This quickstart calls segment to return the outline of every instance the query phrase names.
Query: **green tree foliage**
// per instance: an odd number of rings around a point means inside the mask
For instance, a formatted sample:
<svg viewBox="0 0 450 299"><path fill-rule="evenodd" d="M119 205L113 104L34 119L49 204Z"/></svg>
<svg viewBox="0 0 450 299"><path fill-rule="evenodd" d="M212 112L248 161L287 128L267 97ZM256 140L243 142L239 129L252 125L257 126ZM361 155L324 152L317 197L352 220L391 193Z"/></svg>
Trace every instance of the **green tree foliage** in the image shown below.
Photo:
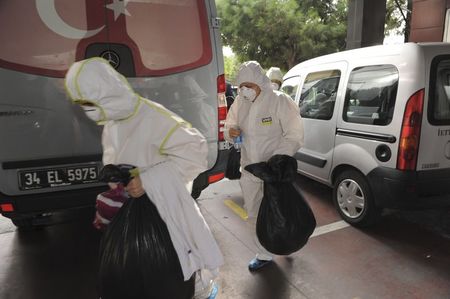
<svg viewBox="0 0 450 299"><path fill-rule="evenodd" d="M399 34L405 34L405 40L408 39L410 23L412 4L412 0L387 0L386 7L386 18L385 35L390 33Z"/></svg>
<svg viewBox="0 0 450 299"><path fill-rule="evenodd" d="M394 31L394 33L399 34L403 33L401 28L404 21L402 14L402 12L406 15L406 10L407 0L397 0L397 2L401 7L403 9L401 12L395 0L388 0L386 3L386 18L385 35L389 32Z"/></svg>
<svg viewBox="0 0 450 299"><path fill-rule="evenodd" d="M234 81L238 68L241 62L237 59L236 55L231 55L233 56L224 56L224 62L225 74L226 80L228 80L232 82Z"/></svg>
<svg viewBox="0 0 450 299"><path fill-rule="evenodd" d="M222 32L224 44L230 46L239 61L258 60L266 69L272 66L277 66L286 71L301 61L345 49L346 25L347 0L217 0L218 12L222 20Z"/></svg>

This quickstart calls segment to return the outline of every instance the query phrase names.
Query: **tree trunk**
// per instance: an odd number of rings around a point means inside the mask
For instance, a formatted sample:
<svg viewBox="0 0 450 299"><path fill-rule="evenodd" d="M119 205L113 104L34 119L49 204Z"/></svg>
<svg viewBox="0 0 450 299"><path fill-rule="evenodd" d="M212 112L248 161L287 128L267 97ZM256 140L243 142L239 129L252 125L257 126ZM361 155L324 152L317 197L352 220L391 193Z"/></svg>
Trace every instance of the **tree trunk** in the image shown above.
<svg viewBox="0 0 450 299"><path fill-rule="evenodd" d="M294 50L288 55L287 64L288 70L290 70L292 68L298 63L296 59L297 55L295 54L297 54L295 50Z"/></svg>
<svg viewBox="0 0 450 299"><path fill-rule="evenodd" d="M413 0L407 0L407 9L406 20L404 36L404 42L408 42L409 40L411 20L411 16L412 10Z"/></svg>

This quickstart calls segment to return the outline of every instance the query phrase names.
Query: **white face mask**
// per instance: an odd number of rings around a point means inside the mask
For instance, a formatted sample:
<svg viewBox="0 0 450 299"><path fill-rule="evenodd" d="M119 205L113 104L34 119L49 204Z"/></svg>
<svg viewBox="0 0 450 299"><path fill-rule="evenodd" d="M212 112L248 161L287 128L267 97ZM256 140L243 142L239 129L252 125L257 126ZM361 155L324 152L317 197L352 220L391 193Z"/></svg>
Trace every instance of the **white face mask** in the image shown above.
<svg viewBox="0 0 450 299"><path fill-rule="evenodd" d="M278 83L272 82L271 85L272 89L275 90L279 90L279 86L280 87Z"/></svg>
<svg viewBox="0 0 450 299"><path fill-rule="evenodd" d="M256 97L256 92L254 89L248 88L244 86L239 88L239 95L244 99L250 101L254 101Z"/></svg>
<svg viewBox="0 0 450 299"><path fill-rule="evenodd" d="M91 106L82 106L82 108L88 117L92 120L96 122L102 121L104 120L104 116L101 109L99 107Z"/></svg>

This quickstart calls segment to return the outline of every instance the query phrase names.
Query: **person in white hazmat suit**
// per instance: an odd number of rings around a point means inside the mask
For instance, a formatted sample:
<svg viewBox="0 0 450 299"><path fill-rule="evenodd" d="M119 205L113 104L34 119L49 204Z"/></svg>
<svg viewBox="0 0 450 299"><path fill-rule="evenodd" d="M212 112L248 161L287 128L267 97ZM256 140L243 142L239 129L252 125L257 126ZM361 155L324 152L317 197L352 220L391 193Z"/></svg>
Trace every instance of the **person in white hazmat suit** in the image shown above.
<svg viewBox="0 0 450 299"><path fill-rule="evenodd" d="M303 123L298 108L289 96L279 91L272 90L271 82L257 61L249 61L241 64L236 77L236 82L239 87L238 94L227 115L224 135L227 141L234 143L237 137L241 136L242 143L241 152L241 165L242 175L240 179L240 184L244 200L244 207L248 215L248 223L255 234L254 238L258 252L255 258L249 262L249 271L255 271L268 264L272 259L272 255L262 247L256 236L256 220L263 195L263 181L246 171L244 167L250 164L267 161L272 156L278 154L293 156L303 144Z"/></svg>
<svg viewBox="0 0 450 299"><path fill-rule="evenodd" d="M128 164L137 166L139 173L126 187L129 194L136 198L146 193L155 205L166 224L181 265L185 281L189 280L196 272L195 298L212 298L210 292L217 293L217 285L212 281L218 273L218 268L223 262L223 257L214 238L197 205L187 190L186 185L207 168L207 145L203 136L182 119L161 105L141 97L133 91L127 80L102 58L92 58L74 63L66 74L66 89L73 102L81 105L87 116L99 124L104 124L102 139L104 164Z"/></svg>
<svg viewBox="0 0 450 299"><path fill-rule="evenodd" d="M267 72L266 74L269 79L270 79L272 88L274 90L279 90L281 86L283 80L283 76L281 71L280 68L276 67L271 67Z"/></svg>

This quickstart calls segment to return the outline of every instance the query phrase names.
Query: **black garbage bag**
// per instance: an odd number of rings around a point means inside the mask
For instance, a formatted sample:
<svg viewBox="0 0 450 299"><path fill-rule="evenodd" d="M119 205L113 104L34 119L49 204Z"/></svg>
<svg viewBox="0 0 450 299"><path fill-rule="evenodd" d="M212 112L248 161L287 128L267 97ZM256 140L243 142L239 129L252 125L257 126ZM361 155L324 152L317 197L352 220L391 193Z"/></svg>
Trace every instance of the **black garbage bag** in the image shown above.
<svg viewBox="0 0 450 299"><path fill-rule="evenodd" d="M266 162L257 163L246 166L245 169L251 173L264 181L264 194L257 218L256 229L258 240L265 249L274 254L281 255L287 255L299 250L305 245L316 227L316 221L311 209L298 189L294 187L294 181L297 171L297 162L293 157L285 155L275 155Z"/></svg>
<svg viewBox="0 0 450 299"><path fill-rule="evenodd" d="M105 231L100 246L99 287L99 292L102 299L165 299L169 298L178 299L191 299L194 294L195 276L185 282L179 260L168 231L167 226L159 214L156 207L146 195L139 198L132 198L125 202Z"/></svg>
<svg viewBox="0 0 450 299"><path fill-rule="evenodd" d="M241 155L240 151L239 151L233 147L231 147L229 151L229 153L226 171L225 173L225 177L231 180L240 179L241 175L240 168L241 164L240 163Z"/></svg>

